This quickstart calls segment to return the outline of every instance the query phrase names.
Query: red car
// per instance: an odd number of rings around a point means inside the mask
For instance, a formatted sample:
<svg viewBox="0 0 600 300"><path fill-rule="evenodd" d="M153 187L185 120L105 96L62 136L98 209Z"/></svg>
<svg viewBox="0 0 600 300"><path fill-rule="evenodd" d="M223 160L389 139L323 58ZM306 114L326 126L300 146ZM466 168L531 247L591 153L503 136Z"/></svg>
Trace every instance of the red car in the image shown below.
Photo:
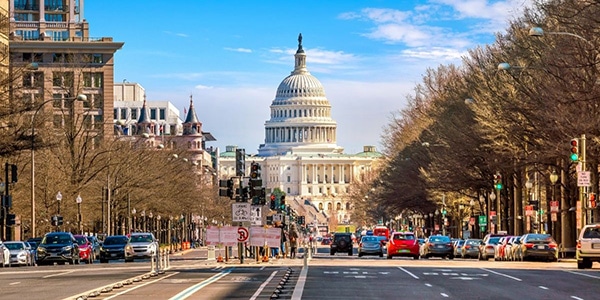
<svg viewBox="0 0 600 300"><path fill-rule="evenodd" d="M92 244L85 235L74 235L75 238L79 246L79 250L80 260L85 262L89 264L92 264L95 259L94 254L92 247L93 247Z"/></svg>
<svg viewBox="0 0 600 300"><path fill-rule="evenodd" d="M387 258L390 259L394 256L405 256L412 257L415 259L419 259L419 250L420 246L419 245L418 240L412 232L395 232L391 235L387 245Z"/></svg>

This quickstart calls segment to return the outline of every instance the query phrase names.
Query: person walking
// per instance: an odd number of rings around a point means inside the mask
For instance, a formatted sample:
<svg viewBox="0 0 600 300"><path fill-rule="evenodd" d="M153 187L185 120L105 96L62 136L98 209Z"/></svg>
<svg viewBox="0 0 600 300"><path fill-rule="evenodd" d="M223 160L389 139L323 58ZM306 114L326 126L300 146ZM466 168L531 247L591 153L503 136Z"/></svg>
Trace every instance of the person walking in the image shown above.
<svg viewBox="0 0 600 300"><path fill-rule="evenodd" d="M296 255L296 252L298 244L298 233L296 230L295 226L292 226L290 231L289 233L290 253L290 258L294 259Z"/></svg>

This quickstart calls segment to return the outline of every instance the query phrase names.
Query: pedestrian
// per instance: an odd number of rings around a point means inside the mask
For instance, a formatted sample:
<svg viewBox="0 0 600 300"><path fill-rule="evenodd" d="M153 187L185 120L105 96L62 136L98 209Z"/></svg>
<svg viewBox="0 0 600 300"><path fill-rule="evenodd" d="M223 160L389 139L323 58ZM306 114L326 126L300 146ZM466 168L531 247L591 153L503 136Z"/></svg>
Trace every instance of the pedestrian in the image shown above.
<svg viewBox="0 0 600 300"><path fill-rule="evenodd" d="M298 234L294 226L292 226L290 231L289 233L290 253L290 258L295 258L298 244Z"/></svg>

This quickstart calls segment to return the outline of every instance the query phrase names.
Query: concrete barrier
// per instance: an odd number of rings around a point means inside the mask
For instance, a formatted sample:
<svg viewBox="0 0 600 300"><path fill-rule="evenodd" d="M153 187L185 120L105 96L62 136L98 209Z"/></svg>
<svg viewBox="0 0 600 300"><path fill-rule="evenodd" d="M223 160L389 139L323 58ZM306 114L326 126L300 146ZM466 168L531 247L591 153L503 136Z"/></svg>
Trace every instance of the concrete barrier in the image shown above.
<svg viewBox="0 0 600 300"><path fill-rule="evenodd" d="M207 259L210 260L215 260L216 258L216 252L215 247L214 245L210 245L208 246L207 247Z"/></svg>

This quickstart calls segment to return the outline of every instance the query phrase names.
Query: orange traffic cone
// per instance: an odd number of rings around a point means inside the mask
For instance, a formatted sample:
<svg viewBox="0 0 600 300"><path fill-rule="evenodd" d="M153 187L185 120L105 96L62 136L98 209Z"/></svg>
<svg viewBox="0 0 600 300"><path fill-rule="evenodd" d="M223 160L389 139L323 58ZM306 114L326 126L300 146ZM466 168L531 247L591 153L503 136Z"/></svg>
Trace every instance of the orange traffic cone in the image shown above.
<svg viewBox="0 0 600 300"><path fill-rule="evenodd" d="M265 262L269 262L269 258L268 255L264 255L262 261Z"/></svg>
<svg viewBox="0 0 600 300"><path fill-rule="evenodd" d="M223 258L220 254L217 258L217 262L223 262Z"/></svg>

